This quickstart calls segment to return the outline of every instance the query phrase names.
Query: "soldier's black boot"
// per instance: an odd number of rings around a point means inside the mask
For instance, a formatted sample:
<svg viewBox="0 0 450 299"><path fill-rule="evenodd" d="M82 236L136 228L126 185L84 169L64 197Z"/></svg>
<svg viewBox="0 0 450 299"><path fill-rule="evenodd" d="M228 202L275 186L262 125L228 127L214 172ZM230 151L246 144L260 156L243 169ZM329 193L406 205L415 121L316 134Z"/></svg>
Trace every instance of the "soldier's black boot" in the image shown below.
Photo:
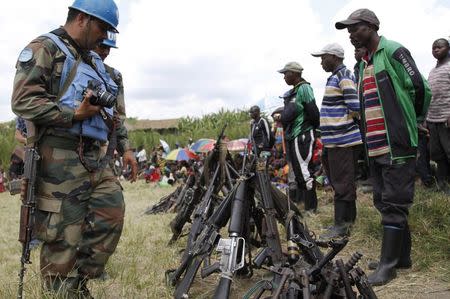
<svg viewBox="0 0 450 299"><path fill-rule="evenodd" d="M403 231L404 230L389 226L385 226L384 229L382 245L380 262L377 268L373 273L368 276L368 280L371 285L377 286L386 284L396 277L396 266L399 261L400 256L402 247L403 239Z"/></svg>
<svg viewBox="0 0 450 299"><path fill-rule="evenodd" d="M78 293L78 298L81 299L94 299L94 298L91 294L87 286L88 280L87 278L80 278Z"/></svg>
<svg viewBox="0 0 450 299"><path fill-rule="evenodd" d="M69 299L93 299L87 287L87 279L84 279L79 276L75 277L51 276L44 278L44 298L45 296Z"/></svg>
<svg viewBox="0 0 450 299"><path fill-rule="evenodd" d="M403 232L403 242L401 247L401 251L400 255L399 260L396 266L396 269L408 269L412 267L411 252L411 235L408 224L406 226ZM378 267L379 261L373 261L368 264L368 268L371 270L375 270Z"/></svg>
<svg viewBox="0 0 450 299"><path fill-rule="evenodd" d="M351 223L347 221L348 217L348 202L344 201L334 200L334 225L327 230L324 234L320 235L319 239L325 241L332 239L348 236Z"/></svg>

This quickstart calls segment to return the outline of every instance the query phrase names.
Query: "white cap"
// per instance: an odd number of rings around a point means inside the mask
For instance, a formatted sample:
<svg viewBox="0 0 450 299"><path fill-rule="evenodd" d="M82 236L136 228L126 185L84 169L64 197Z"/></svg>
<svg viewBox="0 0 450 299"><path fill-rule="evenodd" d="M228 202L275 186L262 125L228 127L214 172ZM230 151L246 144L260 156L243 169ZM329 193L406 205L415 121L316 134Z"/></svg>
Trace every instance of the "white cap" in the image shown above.
<svg viewBox="0 0 450 299"><path fill-rule="evenodd" d="M292 61L294 62L289 62L280 70L278 70L279 73L283 73L283 74L288 71L294 72L297 73L301 73L303 69L303 68L298 62Z"/></svg>
<svg viewBox="0 0 450 299"><path fill-rule="evenodd" d="M323 56L324 54L328 54L333 55L339 58L344 58L344 50L341 45L340 45L336 43L330 43L332 44L328 44L321 49L321 50L317 52L311 53L312 56L317 57Z"/></svg>

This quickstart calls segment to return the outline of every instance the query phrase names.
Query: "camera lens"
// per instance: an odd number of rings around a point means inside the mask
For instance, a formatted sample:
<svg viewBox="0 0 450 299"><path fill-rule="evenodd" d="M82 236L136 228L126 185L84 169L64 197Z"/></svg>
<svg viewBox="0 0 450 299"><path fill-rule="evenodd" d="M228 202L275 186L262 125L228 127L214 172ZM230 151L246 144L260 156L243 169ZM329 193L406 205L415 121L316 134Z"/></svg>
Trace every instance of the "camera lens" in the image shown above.
<svg viewBox="0 0 450 299"><path fill-rule="evenodd" d="M95 80L91 80L87 82L89 83L87 88L92 90L93 93L90 99L90 103L93 105L102 106L102 107L111 108L115 105L116 99L114 95L103 89L102 85L99 81Z"/></svg>

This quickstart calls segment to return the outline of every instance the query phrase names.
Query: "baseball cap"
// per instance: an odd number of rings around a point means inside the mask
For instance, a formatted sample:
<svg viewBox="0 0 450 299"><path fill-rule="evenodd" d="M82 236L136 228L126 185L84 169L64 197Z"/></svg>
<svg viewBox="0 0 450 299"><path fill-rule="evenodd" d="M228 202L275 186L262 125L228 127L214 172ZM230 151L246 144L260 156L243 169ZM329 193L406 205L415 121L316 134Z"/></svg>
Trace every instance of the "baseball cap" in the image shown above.
<svg viewBox="0 0 450 299"><path fill-rule="evenodd" d="M345 20L338 22L335 23L335 26L338 30L347 28L348 26L356 24L362 22L366 22L370 24L375 25L378 30L380 23L377 17L373 11L363 8L365 9L359 9L350 14L348 18Z"/></svg>
<svg viewBox="0 0 450 299"><path fill-rule="evenodd" d="M310 54L315 57L319 57L325 54L330 54L338 57L343 59L344 57L344 50L341 45L340 45L337 43L332 43L325 45L321 50Z"/></svg>
<svg viewBox="0 0 450 299"><path fill-rule="evenodd" d="M277 71L280 73L284 73L288 71L296 72L297 73L301 73L303 69L303 67L297 62L289 62L280 70Z"/></svg>

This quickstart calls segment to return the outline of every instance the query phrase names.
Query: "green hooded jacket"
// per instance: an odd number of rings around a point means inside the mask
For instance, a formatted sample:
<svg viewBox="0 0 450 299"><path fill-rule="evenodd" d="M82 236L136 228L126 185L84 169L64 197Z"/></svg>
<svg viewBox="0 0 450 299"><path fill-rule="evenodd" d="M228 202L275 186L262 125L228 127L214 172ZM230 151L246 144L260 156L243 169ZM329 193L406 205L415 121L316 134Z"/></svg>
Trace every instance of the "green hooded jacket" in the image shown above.
<svg viewBox="0 0 450 299"><path fill-rule="evenodd" d="M382 35L378 47L373 56L373 63L378 94L382 108L387 132L387 137L392 161L399 160L415 156L418 143L418 138L417 123L421 123L424 119L431 99L431 92L427 81L420 73L409 51L399 43L385 39ZM360 67L359 92L362 110L365 109L363 93L363 71L365 66L365 62L361 60ZM363 128L362 132L366 132L365 114L363 110L361 113L363 119L362 124Z"/></svg>

